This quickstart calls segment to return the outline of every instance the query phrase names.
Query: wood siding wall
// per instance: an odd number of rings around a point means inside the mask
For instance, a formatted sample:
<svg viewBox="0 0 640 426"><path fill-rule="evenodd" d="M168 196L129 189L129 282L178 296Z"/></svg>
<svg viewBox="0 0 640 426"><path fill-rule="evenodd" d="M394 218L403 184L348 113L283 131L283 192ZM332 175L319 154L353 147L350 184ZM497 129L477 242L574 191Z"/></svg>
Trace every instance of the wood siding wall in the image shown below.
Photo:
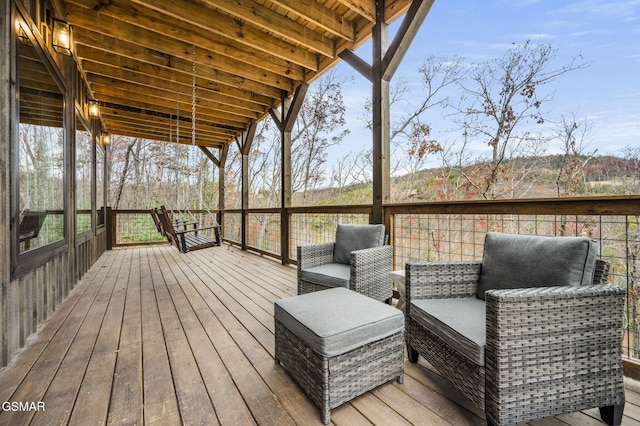
<svg viewBox="0 0 640 426"><path fill-rule="evenodd" d="M75 247L74 250L66 251L17 279L10 282L6 287L6 317L7 321L6 342L8 357L7 364L25 344L28 337L37 331L39 326L48 319L59 303L66 298L86 271L94 264L106 248L106 232L101 232L96 236Z"/></svg>
<svg viewBox="0 0 640 426"><path fill-rule="evenodd" d="M84 91L76 65L71 58L55 56L56 66L64 77L67 90L66 99L68 104L65 110L65 121L67 128L67 163L64 168L67 175L65 193L70 194L67 198L66 213L67 241L64 247L56 249L52 256L44 261L35 263L31 269L12 278L11 271L11 229L12 223L11 198L11 152L13 139L11 127L16 115L12 108L12 98L15 94L12 70L16 63L14 48L12 44L14 27L11 18L17 7L13 0L0 0L0 194L0 370L11 362L27 341L51 315L57 307L70 293L84 274L107 249L107 236L106 227L100 227L94 234L75 240L75 198L72 181L75 168L75 144L73 126L75 121L76 105L84 106ZM33 6L27 13L37 14L38 7Z"/></svg>

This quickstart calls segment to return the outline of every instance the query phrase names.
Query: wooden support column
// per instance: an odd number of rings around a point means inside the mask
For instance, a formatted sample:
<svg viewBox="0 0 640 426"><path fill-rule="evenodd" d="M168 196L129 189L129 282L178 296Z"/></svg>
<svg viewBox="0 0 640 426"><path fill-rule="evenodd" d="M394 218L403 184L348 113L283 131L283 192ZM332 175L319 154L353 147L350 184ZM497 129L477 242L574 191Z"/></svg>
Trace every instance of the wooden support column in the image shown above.
<svg viewBox="0 0 640 426"><path fill-rule="evenodd" d="M223 211L225 208L226 201L225 196L225 179L226 175L225 171L226 163L228 155L229 145L224 145L220 150L220 163L218 167L218 188L219 194L218 201L218 205L217 222L221 225L222 229L222 233L224 233L224 216Z"/></svg>
<svg viewBox="0 0 640 426"><path fill-rule="evenodd" d="M241 207L242 211L241 216L241 246L243 251L247 249L248 214L249 202L249 154L253 141L257 127L256 123L251 123L248 129L244 131L240 137L236 139L241 156L241 186L242 190L241 199Z"/></svg>
<svg viewBox="0 0 640 426"><path fill-rule="evenodd" d="M281 133L281 243L281 260L283 265L288 264L290 255L290 232L288 208L291 207L292 188L291 161L291 131L306 95L308 88L308 84L303 83L296 89L292 99L286 98L286 92L282 91L280 117L275 110L270 110L270 114Z"/></svg>
<svg viewBox="0 0 640 426"><path fill-rule="evenodd" d="M417 32L435 0L414 0L404 18L392 43L388 44L388 27L384 17L385 0L376 0L376 21L372 31L372 46L373 51L372 64L369 65L352 51L348 50L341 52L339 56L372 83L373 179L372 223L383 223L390 230L390 224L384 214L384 205L390 201L390 111L389 84L394 74Z"/></svg>
<svg viewBox="0 0 640 426"><path fill-rule="evenodd" d="M11 78L11 69L16 65L14 45L12 10L12 1L0 1L0 80L6 85L0 93L0 192L2 196L0 203L0 367L6 366L9 359L8 347L7 304L7 290L10 280L11 251L12 247L10 236L11 210L10 196L11 192L10 179L11 163L10 159L11 151L11 135L12 117L11 100L15 83Z"/></svg>
<svg viewBox="0 0 640 426"><path fill-rule="evenodd" d="M224 210L225 202L225 192L224 188L225 182L225 168L228 151L228 145L225 144L224 146L220 148L220 157L219 159L206 147L199 146L200 150L211 160L218 169L218 188L219 192L218 203L218 211L216 217L217 224L223 225L223 217L222 210Z"/></svg>
<svg viewBox="0 0 640 426"><path fill-rule="evenodd" d="M372 63L372 108L373 120L372 124L373 136L373 146L372 219L372 223L383 223L383 206L390 201L390 118L389 81L384 79L383 59L388 47L388 27L384 20L384 0L376 0L376 23L373 28L372 41L373 50Z"/></svg>

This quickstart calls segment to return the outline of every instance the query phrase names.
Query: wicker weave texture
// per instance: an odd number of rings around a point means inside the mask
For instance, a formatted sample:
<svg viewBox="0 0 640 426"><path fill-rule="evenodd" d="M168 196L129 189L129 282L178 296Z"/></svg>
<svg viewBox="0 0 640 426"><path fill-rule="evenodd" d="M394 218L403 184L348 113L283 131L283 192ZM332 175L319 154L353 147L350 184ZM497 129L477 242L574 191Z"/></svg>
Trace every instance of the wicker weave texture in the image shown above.
<svg viewBox="0 0 640 426"><path fill-rule="evenodd" d="M601 406L624 404L624 389L622 367L622 317L624 289L609 285L593 285L580 287L555 287L509 290L495 290L487 292L486 413L496 424L508 424Z"/></svg>
<svg viewBox="0 0 640 426"><path fill-rule="evenodd" d="M392 297L392 281L391 276L393 253L393 247L388 245L360 250L352 252L350 258L351 271L350 278L350 289L379 301L384 301ZM308 268L327 264L333 262L333 251L335 243L324 243L297 247L298 295L331 288L313 283L302 280L302 270Z"/></svg>
<svg viewBox="0 0 640 426"><path fill-rule="evenodd" d="M479 368L437 336L425 328L416 321L407 315L405 327L405 333L407 344L428 360L433 367L443 376L449 380L468 398L478 407L484 407L484 396L485 373L484 368Z"/></svg>
<svg viewBox="0 0 640 426"><path fill-rule="evenodd" d="M411 318L411 300L429 298L473 297L481 269L480 262L428 263L409 263L406 268L406 296L407 300L406 343L426 359L485 413L489 424L511 424L596 407L618 406L620 410L624 403L624 389L622 369L622 344L624 289L605 284L609 267L607 262L597 261L594 285L584 286L544 287L529 289L491 290L486 293L487 305L487 345L485 351L486 367L473 364Z"/></svg>
<svg viewBox="0 0 640 426"><path fill-rule="evenodd" d="M330 410L382 384L394 379L402 384L404 371L403 360L404 337L402 331L334 357L327 357L315 352L278 320L275 319L275 358L320 409L322 422L327 425L330 421Z"/></svg>

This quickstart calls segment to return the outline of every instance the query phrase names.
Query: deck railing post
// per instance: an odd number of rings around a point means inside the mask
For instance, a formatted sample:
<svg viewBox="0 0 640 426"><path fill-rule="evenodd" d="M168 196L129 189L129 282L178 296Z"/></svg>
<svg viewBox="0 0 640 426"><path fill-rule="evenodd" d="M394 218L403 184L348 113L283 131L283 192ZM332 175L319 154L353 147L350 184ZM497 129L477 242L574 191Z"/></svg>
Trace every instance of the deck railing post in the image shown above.
<svg viewBox="0 0 640 426"><path fill-rule="evenodd" d="M112 250L113 247L116 240L116 223L117 225L116 213L111 207L107 206L105 210L106 214L105 216L106 224L105 222L107 237L107 250Z"/></svg>

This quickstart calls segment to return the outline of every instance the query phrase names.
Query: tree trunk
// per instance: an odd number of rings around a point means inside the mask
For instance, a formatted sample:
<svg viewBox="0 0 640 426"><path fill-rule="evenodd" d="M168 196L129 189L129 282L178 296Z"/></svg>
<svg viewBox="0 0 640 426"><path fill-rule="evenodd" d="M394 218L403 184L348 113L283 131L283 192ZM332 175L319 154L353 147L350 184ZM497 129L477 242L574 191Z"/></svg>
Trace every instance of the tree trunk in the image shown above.
<svg viewBox="0 0 640 426"><path fill-rule="evenodd" d="M130 165L130 160L131 154L134 148L138 141L138 139L132 139L130 143L127 147L125 158L125 162L123 168L122 173L119 180L118 186L116 189L116 198L114 204L114 208L116 211L119 207L120 202L124 186Z"/></svg>

